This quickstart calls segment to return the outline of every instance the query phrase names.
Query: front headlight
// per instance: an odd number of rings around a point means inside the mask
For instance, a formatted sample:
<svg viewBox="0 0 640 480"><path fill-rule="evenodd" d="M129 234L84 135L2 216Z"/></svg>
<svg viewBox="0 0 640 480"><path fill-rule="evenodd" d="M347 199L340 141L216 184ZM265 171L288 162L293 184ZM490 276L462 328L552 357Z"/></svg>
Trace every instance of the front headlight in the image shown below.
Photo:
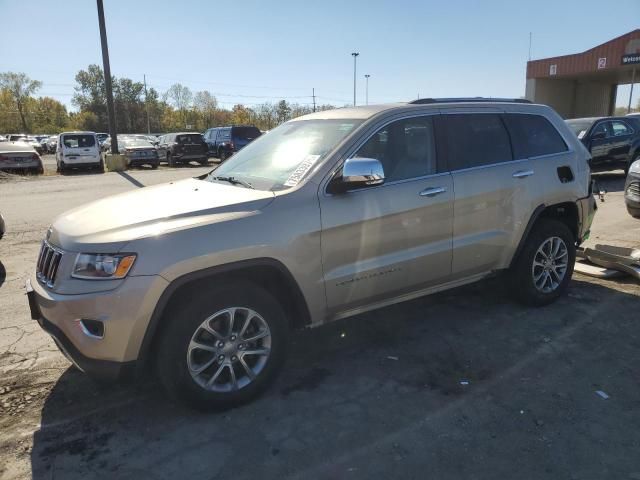
<svg viewBox="0 0 640 480"><path fill-rule="evenodd" d="M76 259L73 270L72 277L86 279L120 279L125 277L135 262L136 254L89 254L79 253Z"/></svg>
<svg viewBox="0 0 640 480"><path fill-rule="evenodd" d="M640 160L636 160L638 161L633 162L630 167L629 172L634 173L640 174Z"/></svg>

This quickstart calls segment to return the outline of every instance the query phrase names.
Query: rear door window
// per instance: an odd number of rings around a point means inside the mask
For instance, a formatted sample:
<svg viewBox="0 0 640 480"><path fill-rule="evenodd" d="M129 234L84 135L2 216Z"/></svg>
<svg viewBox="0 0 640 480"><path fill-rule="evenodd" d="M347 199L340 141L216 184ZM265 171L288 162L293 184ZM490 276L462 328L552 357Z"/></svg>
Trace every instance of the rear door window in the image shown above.
<svg viewBox="0 0 640 480"><path fill-rule="evenodd" d="M545 117L539 115L523 114L505 114L504 119L510 134L513 148L514 158L521 159L564 152L568 149L566 144L559 133Z"/></svg>
<svg viewBox="0 0 640 480"><path fill-rule="evenodd" d="M613 137L629 135L633 132L624 122L620 121L610 121L611 127L610 129Z"/></svg>
<svg viewBox="0 0 640 480"><path fill-rule="evenodd" d="M469 113L471 114L445 114L441 115L442 127L441 137L450 170L457 170L511 161L513 159L509 137L507 131L499 114Z"/></svg>
<svg viewBox="0 0 640 480"><path fill-rule="evenodd" d="M75 135L64 135L63 140L64 146L68 148L87 148L95 146L95 135L80 134Z"/></svg>

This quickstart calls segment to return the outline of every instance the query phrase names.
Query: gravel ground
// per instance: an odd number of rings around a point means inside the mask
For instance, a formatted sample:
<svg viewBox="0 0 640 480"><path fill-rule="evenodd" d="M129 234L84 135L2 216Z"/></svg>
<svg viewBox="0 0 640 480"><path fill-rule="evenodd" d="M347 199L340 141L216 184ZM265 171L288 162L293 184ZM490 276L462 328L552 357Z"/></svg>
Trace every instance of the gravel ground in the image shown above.
<svg viewBox="0 0 640 480"><path fill-rule="evenodd" d="M9 231L0 244L0 478L118 478L122 479L207 478L485 478L640 479L640 378L639 285L627 279L604 281L576 275L565 298L543 309L527 309L510 301L499 278L363 315L295 335L289 361L274 387L254 403L220 414L201 415L167 401L152 377L131 385L98 385L71 367L29 315L23 288L28 271L32 270L41 237L54 216L74 206L102 196L201 173L206 167L84 175L0 178L0 204ZM598 210L590 242L640 247L640 223L627 215L622 202L622 178L600 174L599 181L609 192Z"/></svg>

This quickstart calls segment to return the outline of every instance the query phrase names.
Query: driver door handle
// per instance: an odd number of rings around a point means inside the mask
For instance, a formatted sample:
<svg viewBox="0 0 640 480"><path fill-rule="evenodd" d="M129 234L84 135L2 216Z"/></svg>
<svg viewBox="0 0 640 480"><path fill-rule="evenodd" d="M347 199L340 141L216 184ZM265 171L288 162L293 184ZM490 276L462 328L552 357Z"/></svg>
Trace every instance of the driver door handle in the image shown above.
<svg viewBox="0 0 640 480"><path fill-rule="evenodd" d="M420 196L427 197L433 197L442 193L446 192L448 190L444 187L430 187L423 190L419 193Z"/></svg>
<svg viewBox="0 0 640 480"><path fill-rule="evenodd" d="M532 170L521 170L514 172L512 175L513 178L524 178L530 176L534 174L534 171Z"/></svg>

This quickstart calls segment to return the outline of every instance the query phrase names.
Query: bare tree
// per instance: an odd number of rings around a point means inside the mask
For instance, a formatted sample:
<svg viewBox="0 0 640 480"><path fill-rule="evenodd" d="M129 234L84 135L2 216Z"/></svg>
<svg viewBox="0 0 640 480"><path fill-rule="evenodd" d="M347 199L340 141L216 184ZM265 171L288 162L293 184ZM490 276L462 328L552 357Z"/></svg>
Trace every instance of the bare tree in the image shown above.
<svg viewBox="0 0 640 480"><path fill-rule="evenodd" d="M193 95L191 91L188 87L184 86L179 83L172 85L166 93L166 97L170 100L174 107L182 113L184 124L186 124L186 112L191 104L193 99Z"/></svg>
<svg viewBox="0 0 640 480"><path fill-rule="evenodd" d="M30 132L25 117L25 101L42 86L42 82L35 80L31 80L26 74L22 73L7 72L5 73L0 73L0 88L6 89L10 92L21 119L22 127L25 132Z"/></svg>
<svg viewBox="0 0 640 480"><path fill-rule="evenodd" d="M217 99L208 91L200 91L195 94L194 101L194 106L202 115L206 123L206 128L214 126L215 120L215 115L218 105Z"/></svg>

